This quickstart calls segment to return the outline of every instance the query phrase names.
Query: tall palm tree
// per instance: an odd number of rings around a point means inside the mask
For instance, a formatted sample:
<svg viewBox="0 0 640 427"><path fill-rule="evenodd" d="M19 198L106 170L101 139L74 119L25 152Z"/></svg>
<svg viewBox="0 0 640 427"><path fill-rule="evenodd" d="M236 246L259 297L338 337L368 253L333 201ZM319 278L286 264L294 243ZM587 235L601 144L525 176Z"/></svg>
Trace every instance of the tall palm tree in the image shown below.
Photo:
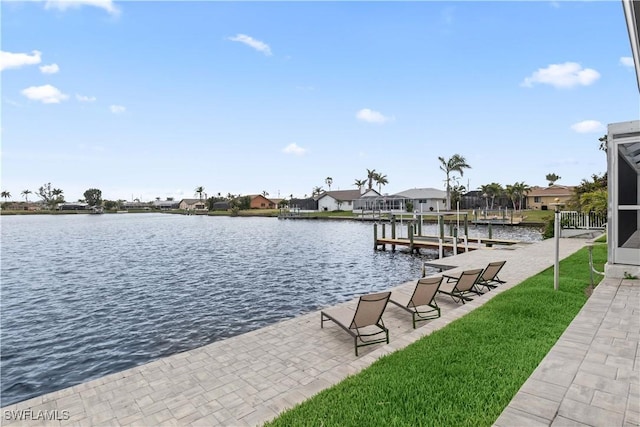
<svg viewBox="0 0 640 427"><path fill-rule="evenodd" d="M513 185L516 189L516 193L519 200L519 207L520 211L522 211L523 201L524 199L531 190L531 187L528 185L523 181L524 182L517 182Z"/></svg>
<svg viewBox="0 0 640 427"><path fill-rule="evenodd" d="M203 194L205 190L203 186L199 186L193 191L200 196L199 197L200 202L202 202L202 194Z"/></svg>
<svg viewBox="0 0 640 427"><path fill-rule="evenodd" d="M504 191L502 187L499 183L494 183L483 185L480 188L484 195L486 195L486 199L491 198L491 204L488 209L493 209L494 205L495 198L500 196Z"/></svg>
<svg viewBox="0 0 640 427"><path fill-rule="evenodd" d="M24 189L21 193L25 198L25 199L28 204L28 195L33 193L32 192L32 191L27 189L25 191Z"/></svg>
<svg viewBox="0 0 640 427"><path fill-rule="evenodd" d="M472 167L468 165L464 157L458 154L454 154L452 157L447 160L442 157L438 157L439 161L441 162L440 169L445 172L446 176L446 201L447 205L446 209L449 210L451 207L451 173L456 172L463 176L464 169L469 169Z"/></svg>
<svg viewBox="0 0 640 427"><path fill-rule="evenodd" d="M329 189L330 192L331 190L331 186L333 182L333 181L332 177L327 177L325 180L325 182L327 185Z"/></svg>
<svg viewBox="0 0 640 427"><path fill-rule="evenodd" d="M318 196L324 191L322 187L321 186L317 186L313 188L312 193L312 197Z"/></svg>
<svg viewBox="0 0 640 427"><path fill-rule="evenodd" d="M370 191L372 188L373 182L376 175L376 173L375 169L370 169L372 170L367 169L368 188Z"/></svg>
<svg viewBox="0 0 640 427"><path fill-rule="evenodd" d="M11 197L11 196L10 192L6 191L3 191L0 193L0 197L4 198L6 202L6 200Z"/></svg>
<svg viewBox="0 0 640 427"><path fill-rule="evenodd" d="M367 181L366 179L360 180L361 179L356 179L354 183L354 185L359 189L357 190L361 190L364 185L366 185Z"/></svg>
<svg viewBox="0 0 640 427"><path fill-rule="evenodd" d="M262 195L266 198L269 194L266 190L263 190Z"/></svg>
<svg viewBox="0 0 640 427"><path fill-rule="evenodd" d="M376 173L374 177L374 179L376 183L378 186L378 192L381 193L381 187L384 185L388 184L388 180L386 175L381 175L383 174Z"/></svg>
<svg viewBox="0 0 640 427"><path fill-rule="evenodd" d="M517 189L515 185L506 185L505 192L505 194L509 199L512 203L513 209L516 210L516 201L518 197Z"/></svg>

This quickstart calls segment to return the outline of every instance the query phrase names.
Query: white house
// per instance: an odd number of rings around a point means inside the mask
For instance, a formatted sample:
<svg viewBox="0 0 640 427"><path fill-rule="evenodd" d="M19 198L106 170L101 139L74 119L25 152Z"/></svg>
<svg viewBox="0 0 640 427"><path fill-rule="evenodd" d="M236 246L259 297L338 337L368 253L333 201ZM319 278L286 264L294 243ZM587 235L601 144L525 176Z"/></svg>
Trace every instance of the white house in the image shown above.
<svg viewBox="0 0 640 427"><path fill-rule="evenodd" d="M361 190L342 190L323 192L317 199L319 211L334 211L338 210L349 211L353 211L355 202L362 197L369 197L374 194L379 197L379 193L374 190L367 190L361 194Z"/></svg>
<svg viewBox="0 0 640 427"><path fill-rule="evenodd" d="M446 191L440 190L433 188L414 188L394 194L394 196L399 196L405 199L404 203L411 202L414 211L418 212L441 211L446 210Z"/></svg>

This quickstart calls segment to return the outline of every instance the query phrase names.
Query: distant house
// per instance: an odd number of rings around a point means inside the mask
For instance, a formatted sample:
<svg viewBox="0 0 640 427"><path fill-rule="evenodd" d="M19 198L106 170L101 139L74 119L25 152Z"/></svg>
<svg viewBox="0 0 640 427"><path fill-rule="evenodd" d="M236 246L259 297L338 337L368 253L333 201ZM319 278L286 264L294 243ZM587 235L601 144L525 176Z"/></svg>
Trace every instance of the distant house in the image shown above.
<svg viewBox="0 0 640 427"><path fill-rule="evenodd" d="M334 211L338 210L349 211L353 211L354 202L362 196L361 191L356 189L357 190L341 190L324 192L316 198L318 205L318 211Z"/></svg>
<svg viewBox="0 0 640 427"><path fill-rule="evenodd" d="M60 210L66 211L67 210L85 210L89 208L88 204L84 202L63 202L65 203L60 203L57 205L57 209Z"/></svg>
<svg viewBox="0 0 640 427"><path fill-rule="evenodd" d="M460 202L460 209L470 210L471 209L481 209L483 210L488 207L491 208L491 197L484 197L484 193L479 190L472 190L463 195L462 196ZM512 210L514 202L505 195L494 198L493 203L494 209L502 208L506 207ZM526 198L523 198L523 202L522 209L526 209ZM516 200L516 207L520 208L519 205L519 200ZM452 209L456 208L452 205Z"/></svg>
<svg viewBox="0 0 640 427"><path fill-rule="evenodd" d="M281 198L270 198L269 200L274 204L276 208L280 207L280 206L284 201L286 204L285 199Z"/></svg>
<svg viewBox="0 0 640 427"><path fill-rule="evenodd" d="M228 201L221 201L217 202L214 202L212 206L212 209L215 211L223 211L228 210L230 209L230 205Z"/></svg>
<svg viewBox="0 0 640 427"><path fill-rule="evenodd" d="M262 195L249 195L250 199L250 209L275 209L276 205L274 202Z"/></svg>
<svg viewBox="0 0 640 427"><path fill-rule="evenodd" d="M440 190L433 188L414 188L393 194L395 196L399 196L403 198L405 204L410 201L413 206L414 211L418 212L441 211L446 210L446 191Z"/></svg>
<svg viewBox="0 0 640 427"><path fill-rule="evenodd" d="M575 195L575 186L570 186L553 185L546 187L540 187L536 186L531 188L526 197L528 208L536 210L552 210L553 208L552 203L556 203L555 199L558 198L560 203L566 204Z"/></svg>
<svg viewBox="0 0 640 427"><path fill-rule="evenodd" d="M186 210L199 210L206 209L206 205L204 201L199 199L182 199L179 203L179 209Z"/></svg>
<svg viewBox="0 0 640 427"><path fill-rule="evenodd" d="M150 203L144 202L135 201L131 202L126 202L122 203L122 208L125 209L134 209L144 210L148 210L152 209Z"/></svg>
<svg viewBox="0 0 640 427"><path fill-rule="evenodd" d="M316 199L312 198L299 199L297 198L293 198L289 200L289 209L293 210L310 211L318 211L318 203Z"/></svg>
<svg viewBox="0 0 640 427"><path fill-rule="evenodd" d="M161 200L157 200L153 202L153 204L154 208L162 210L176 209L179 208L179 203L178 201L168 200L163 201Z"/></svg>

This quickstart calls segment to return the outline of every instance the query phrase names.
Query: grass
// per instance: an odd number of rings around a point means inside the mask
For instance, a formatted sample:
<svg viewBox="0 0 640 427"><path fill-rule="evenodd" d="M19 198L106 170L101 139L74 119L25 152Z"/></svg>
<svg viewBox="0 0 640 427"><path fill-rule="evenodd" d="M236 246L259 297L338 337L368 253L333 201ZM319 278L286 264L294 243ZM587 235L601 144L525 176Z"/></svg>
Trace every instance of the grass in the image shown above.
<svg viewBox="0 0 640 427"><path fill-rule="evenodd" d="M560 269L559 291L553 291L553 268L548 269L490 300L484 305L458 320L403 349L382 358L358 374L350 377L286 412L266 425L271 426L406 426L410 425L465 426L491 425L496 419L579 311L587 299L585 291L589 283L588 253L586 247L561 262ZM602 269L606 259L606 245L596 245L593 250L595 268Z"/></svg>

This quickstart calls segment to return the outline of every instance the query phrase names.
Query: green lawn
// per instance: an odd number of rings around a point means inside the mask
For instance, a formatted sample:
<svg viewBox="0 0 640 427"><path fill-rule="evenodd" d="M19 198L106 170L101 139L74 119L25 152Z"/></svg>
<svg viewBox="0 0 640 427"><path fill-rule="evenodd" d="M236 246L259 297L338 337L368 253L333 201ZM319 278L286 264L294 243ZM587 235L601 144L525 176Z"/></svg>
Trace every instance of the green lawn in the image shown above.
<svg viewBox="0 0 640 427"><path fill-rule="evenodd" d="M492 424L579 311L587 299L585 291L589 284L588 251L583 249L560 263L559 291L553 291L553 268L549 269L523 282L460 319L403 349L380 359L363 371L322 392L285 413L267 426L479 426ZM606 245L595 245L593 252L595 268L601 271L606 260Z"/></svg>

